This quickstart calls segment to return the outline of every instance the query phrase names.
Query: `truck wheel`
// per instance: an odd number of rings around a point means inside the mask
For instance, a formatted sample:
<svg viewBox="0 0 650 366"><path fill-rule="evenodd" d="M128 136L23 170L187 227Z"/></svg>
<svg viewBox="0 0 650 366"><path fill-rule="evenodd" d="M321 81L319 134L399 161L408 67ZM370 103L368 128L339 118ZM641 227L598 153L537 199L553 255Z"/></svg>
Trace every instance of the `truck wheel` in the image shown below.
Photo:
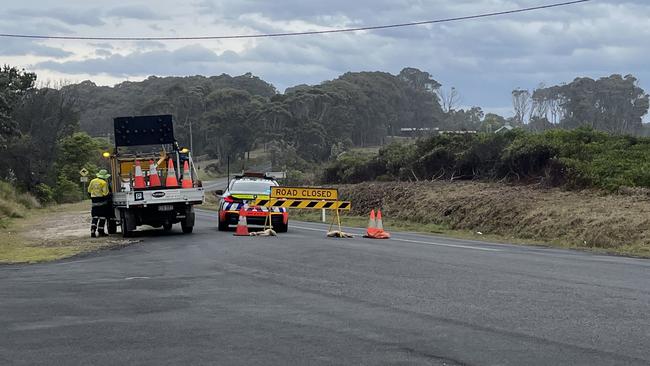
<svg viewBox="0 0 650 366"><path fill-rule="evenodd" d="M193 207L189 207L186 211L186 215L185 219L181 221L181 227L184 234L187 234L192 233L195 222L195 216L194 212Z"/></svg>
<svg viewBox="0 0 650 366"><path fill-rule="evenodd" d="M115 220L110 218L107 220L107 230L108 234L115 234L117 231L117 224Z"/></svg>
<svg viewBox="0 0 650 366"><path fill-rule="evenodd" d="M164 225L163 223L163 230L167 232L168 232L172 230L173 224L169 223L165 223Z"/></svg>
<svg viewBox="0 0 650 366"><path fill-rule="evenodd" d="M131 226L135 227L134 226L132 221L135 219L132 214L129 213L125 210L121 210L120 213L120 223L122 235L124 237L128 237L132 236L132 231L130 230Z"/></svg>
<svg viewBox="0 0 650 366"><path fill-rule="evenodd" d="M131 236L131 232L128 229L128 225L127 221L126 216L121 216L121 220L120 218L121 224L120 223L121 228L122 236L126 238Z"/></svg>

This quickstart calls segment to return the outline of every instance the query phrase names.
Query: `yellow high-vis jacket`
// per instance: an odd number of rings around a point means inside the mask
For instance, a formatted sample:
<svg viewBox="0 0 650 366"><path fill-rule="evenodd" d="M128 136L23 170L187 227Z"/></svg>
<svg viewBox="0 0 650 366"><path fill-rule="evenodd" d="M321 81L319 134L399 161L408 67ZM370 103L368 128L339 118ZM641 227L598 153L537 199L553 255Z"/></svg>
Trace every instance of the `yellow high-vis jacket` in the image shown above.
<svg viewBox="0 0 650 366"><path fill-rule="evenodd" d="M108 183L104 180L100 178L95 178L90 181L88 188L88 192L92 198L105 197L109 195Z"/></svg>

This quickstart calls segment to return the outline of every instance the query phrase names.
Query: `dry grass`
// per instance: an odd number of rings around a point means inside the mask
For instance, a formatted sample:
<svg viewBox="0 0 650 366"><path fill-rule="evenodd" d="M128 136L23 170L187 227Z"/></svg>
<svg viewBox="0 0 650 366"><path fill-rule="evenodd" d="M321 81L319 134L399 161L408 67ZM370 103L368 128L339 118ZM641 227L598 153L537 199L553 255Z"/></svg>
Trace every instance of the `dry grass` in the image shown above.
<svg viewBox="0 0 650 366"><path fill-rule="evenodd" d="M512 240L528 243L539 243L572 248L588 248L598 251L621 254L650 257L650 196L643 192L629 192L625 194L606 194L595 191L569 192L557 189L544 189L533 186L511 186L493 183L459 182L419 182L415 183L368 183L340 186L340 194L353 202L353 215L365 216L370 208L382 207L386 218L409 224L436 225L448 233L455 232L461 236L468 233L483 232L483 238Z"/></svg>
<svg viewBox="0 0 650 366"><path fill-rule="evenodd" d="M0 222L6 222L7 219L12 218L19 218L25 215L26 208L14 200L10 200L0 197Z"/></svg>
<svg viewBox="0 0 650 366"><path fill-rule="evenodd" d="M119 237L96 238L92 240L89 236L90 219L89 210L91 204L87 201L81 203L52 206L40 209L26 210L23 218L13 219L6 224L4 228L0 229L0 264L25 263L34 263L55 260L104 249L108 249L128 245L132 241L126 241Z"/></svg>
<svg viewBox="0 0 650 366"><path fill-rule="evenodd" d="M0 181L0 227L6 227L9 223L11 219L24 217L29 209L38 208L41 206L37 199L29 193L20 193L16 191L12 185L4 181Z"/></svg>

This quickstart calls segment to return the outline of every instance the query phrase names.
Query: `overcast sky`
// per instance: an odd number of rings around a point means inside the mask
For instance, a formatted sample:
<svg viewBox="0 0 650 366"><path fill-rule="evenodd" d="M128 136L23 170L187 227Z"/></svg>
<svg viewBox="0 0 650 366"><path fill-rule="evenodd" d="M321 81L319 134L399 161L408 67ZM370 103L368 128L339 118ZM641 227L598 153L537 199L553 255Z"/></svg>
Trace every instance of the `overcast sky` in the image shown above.
<svg viewBox="0 0 650 366"><path fill-rule="evenodd" d="M250 72L273 84L281 91L290 86L303 83L316 84L349 71L387 71L395 74L405 67L415 67L428 72L446 88L454 86L460 91L463 106L478 105L486 110L511 115L511 90L518 87L531 89L542 83L549 85L570 81L577 76L601 77L615 73L636 75L644 89L650 92L650 0L595 0L585 4L493 18L379 31L280 38L216 41L143 42L37 41L0 38L0 55L4 63L35 71L41 80L77 82L88 79L102 85L111 85L126 80L141 80L149 76L242 74ZM322 1L294 0L188 0L123 0L111 5L106 1L84 0L47 1L43 0L27 0L3 5L0 11L0 33L94 36L200 36L302 31L427 20L514 9L553 3L560 0L337 0Z"/></svg>

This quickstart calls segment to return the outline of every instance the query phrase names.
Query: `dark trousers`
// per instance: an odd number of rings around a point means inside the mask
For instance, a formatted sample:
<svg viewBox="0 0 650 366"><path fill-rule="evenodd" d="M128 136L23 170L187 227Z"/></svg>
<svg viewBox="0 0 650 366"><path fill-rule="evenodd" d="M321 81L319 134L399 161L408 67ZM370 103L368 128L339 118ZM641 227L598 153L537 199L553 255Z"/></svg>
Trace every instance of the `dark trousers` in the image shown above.
<svg viewBox="0 0 650 366"><path fill-rule="evenodd" d="M91 228L91 232L93 232L94 233L98 228L100 232L104 232L104 228L106 220L106 218L104 217L92 217Z"/></svg>
<svg viewBox="0 0 650 366"><path fill-rule="evenodd" d="M106 197L97 197L91 198L92 202L92 207L91 214L92 218L91 227L91 232L93 233L98 230L103 233L107 217L111 217L110 212L111 208L110 201L110 197L108 196Z"/></svg>

